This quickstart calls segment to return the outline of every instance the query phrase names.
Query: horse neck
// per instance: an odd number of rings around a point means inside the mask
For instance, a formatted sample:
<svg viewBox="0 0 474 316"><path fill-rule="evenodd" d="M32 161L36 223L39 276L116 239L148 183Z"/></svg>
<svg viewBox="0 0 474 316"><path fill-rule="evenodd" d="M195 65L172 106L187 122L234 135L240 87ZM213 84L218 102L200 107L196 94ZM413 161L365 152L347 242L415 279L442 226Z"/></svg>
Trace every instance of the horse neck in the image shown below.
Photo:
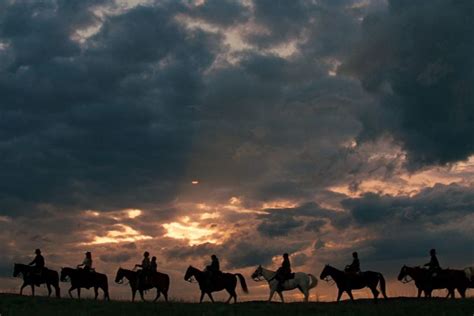
<svg viewBox="0 0 474 316"><path fill-rule="evenodd" d="M262 276L267 280L269 280L273 278L276 274L276 272L262 267Z"/></svg>
<svg viewBox="0 0 474 316"><path fill-rule="evenodd" d="M204 272L196 268L191 266L190 269L192 270L192 274L190 275L194 275L196 279L196 280L200 281L199 280L203 278Z"/></svg>
<svg viewBox="0 0 474 316"><path fill-rule="evenodd" d="M136 278L137 272L130 270L126 269L122 269L124 277L128 279L130 281L135 278Z"/></svg>
<svg viewBox="0 0 474 316"><path fill-rule="evenodd" d="M344 272L336 268L331 266L327 266L328 271L328 275L329 275L337 282L338 278L339 280L341 276L344 275Z"/></svg>

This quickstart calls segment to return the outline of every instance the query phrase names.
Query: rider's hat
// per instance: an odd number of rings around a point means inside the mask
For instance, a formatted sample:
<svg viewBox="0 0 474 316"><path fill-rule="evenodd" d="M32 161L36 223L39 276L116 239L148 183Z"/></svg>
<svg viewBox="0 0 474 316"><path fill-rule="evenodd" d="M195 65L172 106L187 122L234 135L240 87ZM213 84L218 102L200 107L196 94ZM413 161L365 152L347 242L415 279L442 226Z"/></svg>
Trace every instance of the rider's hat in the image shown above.
<svg viewBox="0 0 474 316"><path fill-rule="evenodd" d="M147 251L145 251L144 254L145 257L148 257L149 256L149 252Z"/></svg>
<svg viewBox="0 0 474 316"><path fill-rule="evenodd" d="M88 251L84 254L89 255L91 255L91 253L92 252Z"/></svg>
<svg viewBox="0 0 474 316"><path fill-rule="evenodd" d="M39 248L35 250L36 255L37 254L40 254L41 252L41 250Z"/></svg>
<svg viewBox="0 0 474 316"><path fill-rule="evenodd" d="M435 250L434 248L430 250L430 254L435 254L436 252L436 248Z"/></svg>
<svg viewBox="0 0 474 316"><path fill-rule="evenodd" d="M210 258L216 259L218 257L214 254L210 256L212 257Z"/></svg>
<svg viewBox="0 0 474 316"><path fill-rule="evenodd" d="M356 256L357 258L358 254L357 252L353 252L352 254L355 258Z"/></svg>

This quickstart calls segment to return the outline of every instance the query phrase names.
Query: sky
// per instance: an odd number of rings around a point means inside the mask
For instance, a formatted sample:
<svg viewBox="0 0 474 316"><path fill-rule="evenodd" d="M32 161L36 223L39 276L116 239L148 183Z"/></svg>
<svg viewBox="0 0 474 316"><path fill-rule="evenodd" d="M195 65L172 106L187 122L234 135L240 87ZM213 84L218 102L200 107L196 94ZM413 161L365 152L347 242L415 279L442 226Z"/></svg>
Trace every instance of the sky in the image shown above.
<svg viewBox="0 0 474 316"><path fill-rule="evenodd" d="M56 269L81 263L85 251L92 251L96 271L107 273L112 284L117 267L133 268L145 250L158 257L158 269L171 275L171 298L193 301L199 297L197 286L182 280L188 265L203 268L216 253L224 271L244 273L251 289L249 295L239 295L242 300L265 299L268 293L265 284L254 282L249 276L259 264L276 270L284 252L289 252L294 270L319 275L325 263L341 268L351 262L351 252L358 251L363 270L381 271L388 280L388 295L414 295L414 285L395 281L401 266L425 264L429 259L428 250L436 247L442 267L461 268L474 264L474 41L474 1L443 0L82 0L0 0L0 279L0 291L17 291L21 281L11 277L13 262L31 262L35 248L41 248L48 267ZM337 289L321 280L310 300L334 300ZM111 284L111 298L129 299L127 287ZM289 300L302 300L301 293L287 293ZM355 292L356 297L368 296L367 289Z"/></svg>

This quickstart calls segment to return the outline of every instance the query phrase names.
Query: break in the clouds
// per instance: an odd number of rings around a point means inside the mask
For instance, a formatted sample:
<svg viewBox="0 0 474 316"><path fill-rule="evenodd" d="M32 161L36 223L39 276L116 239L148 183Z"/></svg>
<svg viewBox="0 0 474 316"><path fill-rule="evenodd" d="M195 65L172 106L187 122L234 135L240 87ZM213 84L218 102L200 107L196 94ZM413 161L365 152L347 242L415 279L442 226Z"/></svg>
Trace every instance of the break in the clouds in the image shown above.
<svg viewBox="0 0 474 316"><path fill-rule="evenodd" d="M202 267L212 252L220 256L224 268L248 272L259 263L275 267L282 252L289 252L297 269L315 273L325 262L343 266L354 249L360 252L363 266L394 274L400 263L420 263L429 248L438 247L443 264L453 266L472 265L473 155L473 54L474 4L469 1L335 0L308 1L242 0L165 1L59 0L30 1L0 0L0 240L3 250L0 265L1 276L9 276L11 262L28 260L34 248L41 247L51 268L79 263L85 250L93 251L98 269L112 274L118 266L133 266L146 248L158 256L159 268L171 275L184 299L192 296L193 289L182 281L182 273L189 263Z"/></svg>

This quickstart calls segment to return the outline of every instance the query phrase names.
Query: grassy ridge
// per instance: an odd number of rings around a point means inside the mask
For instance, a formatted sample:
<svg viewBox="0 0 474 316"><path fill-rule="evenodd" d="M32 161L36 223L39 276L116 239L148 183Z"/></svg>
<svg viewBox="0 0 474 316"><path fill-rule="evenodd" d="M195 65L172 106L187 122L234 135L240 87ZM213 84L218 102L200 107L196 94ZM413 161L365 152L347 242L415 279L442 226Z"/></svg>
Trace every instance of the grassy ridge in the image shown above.
<svg viewBox="0 0 474 316"><path fill-rule="evenodd" d="M41 297L31 297L3 294L0 298L0 316L37 315L79 315L83 316L94 315L106 316L111 315L197 315L215 316L220 315L270 315L274 316L283 315L287 316L300 315L382 315L386 316L395 315L414 315L418 316L437 315L455 315L470 316L474 315L474 299L459 300L431 299L423 299L419 300L408 298L390 299L386 301L381 300L377 305L369 300L361 300L355 303L345 301L340 303L290 303L286 304L258 302L247 302L234 305L227 305L220 303L212 304L208 303L198 304L178 302L170 303L134 303L123 301L114 301L108 302L88 300L52 299Z"/></svg>

